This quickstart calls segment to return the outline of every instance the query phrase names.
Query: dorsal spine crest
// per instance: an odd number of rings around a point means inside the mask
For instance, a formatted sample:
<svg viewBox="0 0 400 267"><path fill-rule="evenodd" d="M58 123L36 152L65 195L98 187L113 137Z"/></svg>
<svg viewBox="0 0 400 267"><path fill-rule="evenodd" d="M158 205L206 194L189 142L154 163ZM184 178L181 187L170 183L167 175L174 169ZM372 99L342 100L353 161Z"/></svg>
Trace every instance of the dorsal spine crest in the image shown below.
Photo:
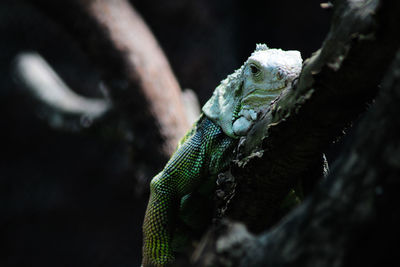
<svg viewBox="0 0 400 267"><path fill-rule="evenodd" d="M267 45L265 44L264 44L258 43L260 44L256 44L256 48L254 52L261 51L265 51L269 49Z"/></svg>

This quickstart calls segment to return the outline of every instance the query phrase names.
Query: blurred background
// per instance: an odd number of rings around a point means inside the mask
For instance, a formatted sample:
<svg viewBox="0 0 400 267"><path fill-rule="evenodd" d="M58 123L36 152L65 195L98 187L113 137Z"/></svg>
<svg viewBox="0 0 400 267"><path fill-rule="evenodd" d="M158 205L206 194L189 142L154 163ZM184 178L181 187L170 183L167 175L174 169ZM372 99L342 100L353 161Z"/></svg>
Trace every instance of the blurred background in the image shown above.
<svg viewBox="0 0 400 267"><path fill-rule="evenodd" d="M4 254L0 259L0 266L139 266L141 255L141 225L144 214L146 194L138 194L140 185L135 180L135 162L131 161L131 152L125 140L94 134L90 131L76 132L60 131L50 127L45 119L47 110L38 108L16 80L13 69L16 56L22 52L34 51L39 53L74 91L81 95L91 97L101 97L101 76L75 40L59 25L28 1L16 0L1 0L0 5L0 95L1 148L0 171L0 223ZM182 88L190 88L196 92L201 106L209 98L218 83L242 64L254 49L256 43L266 43L269 47L300 50L304 59L320 47L329 28L330 12L321 8L319 0L297 1L224 0L218 1L196 0L132 0L131 2L144 19L161 45Z"/></svg>

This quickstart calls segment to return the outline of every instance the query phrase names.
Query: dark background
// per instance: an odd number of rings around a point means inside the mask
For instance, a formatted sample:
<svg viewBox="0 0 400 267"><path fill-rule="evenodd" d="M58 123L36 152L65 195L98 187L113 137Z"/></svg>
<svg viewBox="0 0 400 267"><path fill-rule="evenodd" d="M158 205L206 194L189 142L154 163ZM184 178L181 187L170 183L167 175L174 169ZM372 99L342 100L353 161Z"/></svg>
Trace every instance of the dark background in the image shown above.
<svg viewBox="0 0 400 267"><path fill-rule="evenodd" d="M144 214L142 198L138 197L134 174L135 163L130 161L130 152L127 143L88 132L72 133L57 131L49 127L42 117L41 110L34 107L30 100L14 80L11 67L15 56L22 51L37 51L46 59L70 87L85 96L99 96L100 75L76 42L61 27L30 4L24 1L2 0L0 6L0 118L1 125L0 194L0 242L4 242L0 266L139 266L141 247L141 224ZM131 1L148 24L161 45L182 88L190 88L197 92L201 104L205 103L218 83L242 64L254 49L256 43L265 43L271 47L300 50L304 59L320 47L329 27L330 12L320 8L320 1L265 1L251 0L243 1L179 0L171 1L159 0L147 1Z"/></svg>

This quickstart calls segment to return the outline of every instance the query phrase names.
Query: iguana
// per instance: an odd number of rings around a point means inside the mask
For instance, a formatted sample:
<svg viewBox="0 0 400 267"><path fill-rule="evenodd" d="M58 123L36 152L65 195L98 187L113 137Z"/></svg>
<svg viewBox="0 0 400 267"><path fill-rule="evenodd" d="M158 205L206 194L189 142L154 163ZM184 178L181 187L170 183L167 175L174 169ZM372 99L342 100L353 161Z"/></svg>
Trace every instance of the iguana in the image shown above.
<svg viewBox="0 0 400 267"><path fill-rule="evenodd" d="M258 117L261 110L266 108L285 88L289 88L293 80L298 77L302 67L302 59L299 51L284 51L280 49L270 49L264 44L257 44L256 49L241 67L221 82L203 108L199 119L179 143L177 149L162 171L152 179L150 186L150 197L143 225L143 266L168 266L173 262L177 242L188 235L204 229L212 215L212 207L213 191L216 175L227 168L233 156L233 150L236 146L240 137L246 134Z"/></svg>

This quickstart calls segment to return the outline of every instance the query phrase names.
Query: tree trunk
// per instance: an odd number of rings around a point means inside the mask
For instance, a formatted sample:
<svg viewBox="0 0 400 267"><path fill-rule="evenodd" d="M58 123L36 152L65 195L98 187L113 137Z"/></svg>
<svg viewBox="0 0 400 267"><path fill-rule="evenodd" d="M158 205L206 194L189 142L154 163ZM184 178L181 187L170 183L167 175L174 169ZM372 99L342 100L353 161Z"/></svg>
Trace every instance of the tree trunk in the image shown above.
<svg viewBox="0 0 400 267"><path fill-rule="evenodd" d="M321 49L305 62L297 87L273 104L263 120L242 143L239 149L239 158L231 170L236 181L234 196L228 204L227 216L241 222L256 235L250 234L242 225L226 222L212 230L203 241L196 252L197 266L383 266L390 260L396 260L394 250L389 244L398 237L399 211L394 210L395 195L399 187L399 169L400 165L399 140L398 100L400 96L399 76L400 56L388 74L382 94L368 116L358 128L353 148L342 157L328 178L304 203L277 225L279 204L295 184L313 165L317 156L323 153L329 144L342 135L342 131L367 108L377 93L378 86L399 48L400 24L396 16L400 11L400 4L396 1L364 1L344 0L334 2L335 9L331 29ZM385 258L386 251L391 258Z"/></svg>
<svg viewBox="0 0 400 267"><path fill-rule="evenodd" d="M398 191L400 190L400 121L398 117L400 110L400 52L399 52L383 83L382 91L374 105L355 131L354 144L338 161L326 181L321 184L312 196L290 214L275 228L256 236L249 233L240 223L225 223L219 230L219 236L215 247L218 257L214 258L208 253L208 261L213 258L215 266L357 266L391 266L397 259L397 249L396 243L399 237L400 209L396 207Z"/></svg>

